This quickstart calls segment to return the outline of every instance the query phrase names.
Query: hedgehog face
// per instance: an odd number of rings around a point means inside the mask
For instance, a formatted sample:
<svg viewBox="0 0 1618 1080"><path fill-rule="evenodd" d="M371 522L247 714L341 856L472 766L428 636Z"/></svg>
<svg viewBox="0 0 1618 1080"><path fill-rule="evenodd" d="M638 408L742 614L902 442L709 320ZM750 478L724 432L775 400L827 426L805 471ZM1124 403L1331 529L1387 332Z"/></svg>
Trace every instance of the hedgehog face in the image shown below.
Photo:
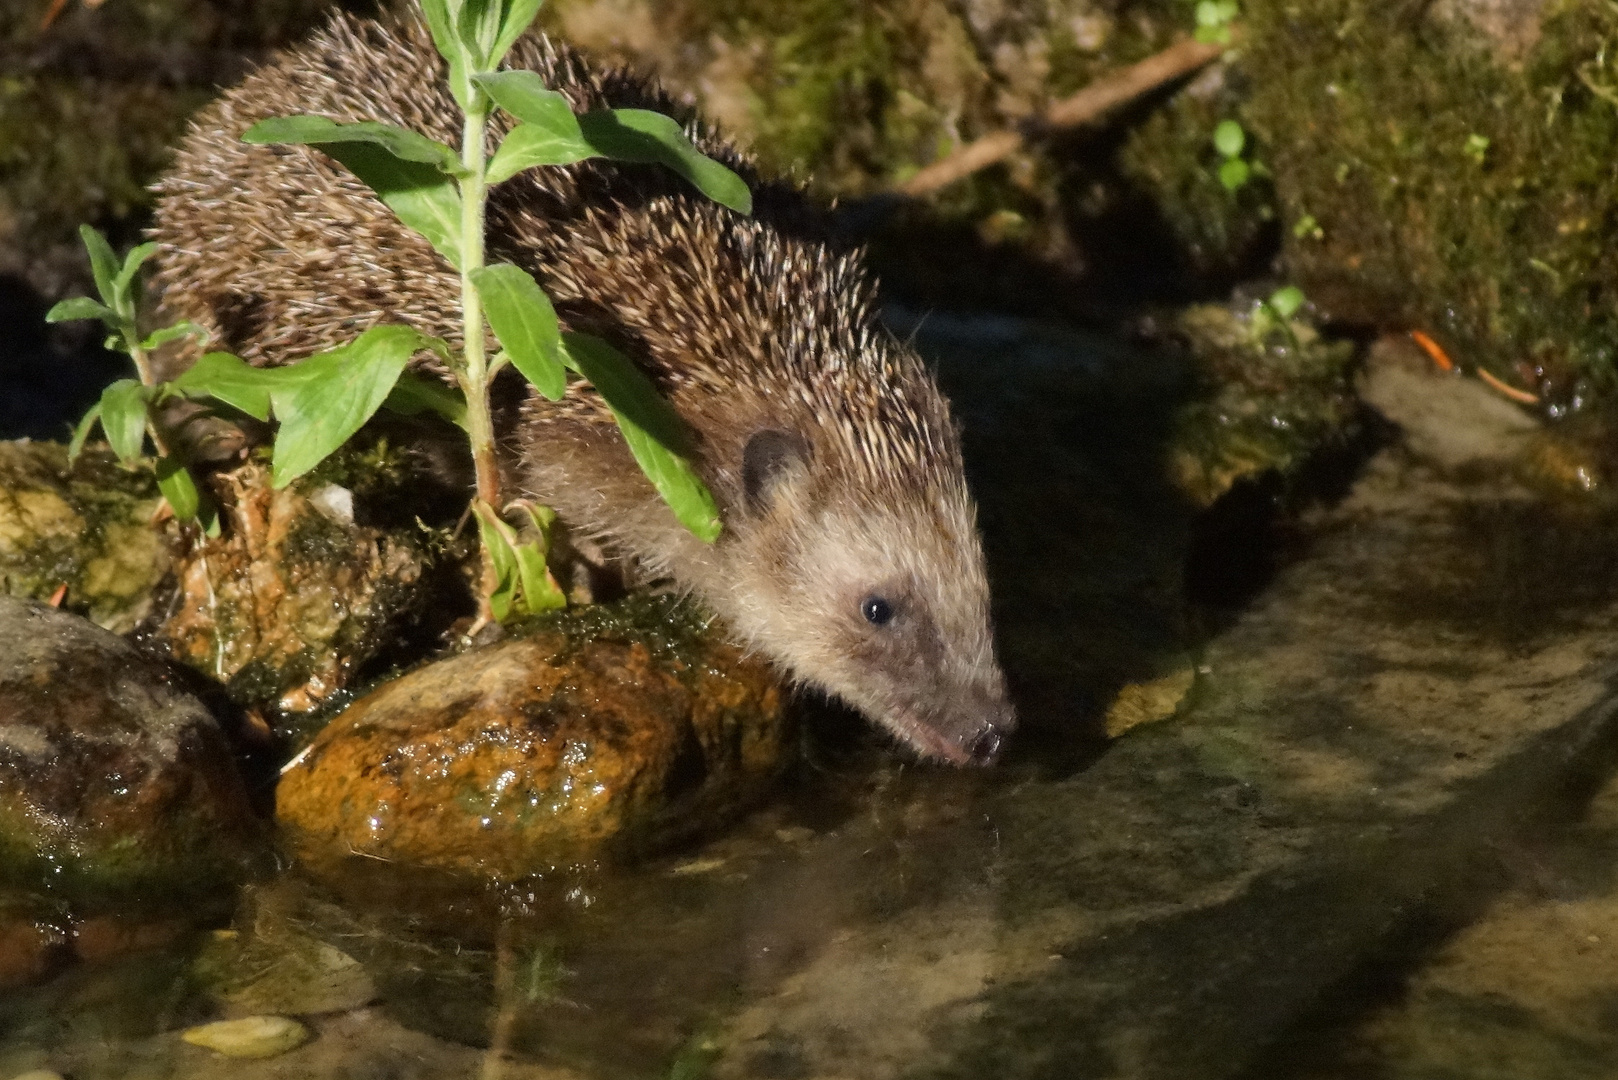
<svg viewBox="0 0 1618 1080"><path fill-rule="evenodd" d="M799 440L774 432L754 437L744 458L745 520L731 531L733 576L725 588L727 615L760 650L784 662L800 678L849 702L924 756L962 764L991 762L1016 722L993 651L986 582L972 505L964 490L945 495L896 490L891 497L873 499L816 475Z"/></svg>

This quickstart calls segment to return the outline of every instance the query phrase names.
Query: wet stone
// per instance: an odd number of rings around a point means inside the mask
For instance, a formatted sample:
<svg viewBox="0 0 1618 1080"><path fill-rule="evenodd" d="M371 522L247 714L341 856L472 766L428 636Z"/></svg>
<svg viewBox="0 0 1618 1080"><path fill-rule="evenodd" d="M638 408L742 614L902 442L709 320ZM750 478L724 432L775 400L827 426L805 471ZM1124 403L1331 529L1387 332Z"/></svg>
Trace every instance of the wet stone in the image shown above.
<svg viewBox="0 0 1618 1080"><path fill-rule="evenodd" d="M0 880L82 896L141 894L142 898L183 895L239 876L258 832L246 791L217 723L207 710L126 642L80 618L32 601L0 596Z"/></svg>
<svg viewBox="0 0 1618 1080"><path fill-rule="evenodd" d="M722 823L755 799L783 767L790 741L782 691L772 673L731 646L691 628L683 640L622 630L589 633L584 621L603 617L593 613L553 620L530 635L427 665L363 697L330 723L285 773L277 790L277 817L299 857L323 874L362 864L445 870L482 879L513 880L583 863L640 852ZM667 619L671 604L654 600L650 613Z"/></svg>

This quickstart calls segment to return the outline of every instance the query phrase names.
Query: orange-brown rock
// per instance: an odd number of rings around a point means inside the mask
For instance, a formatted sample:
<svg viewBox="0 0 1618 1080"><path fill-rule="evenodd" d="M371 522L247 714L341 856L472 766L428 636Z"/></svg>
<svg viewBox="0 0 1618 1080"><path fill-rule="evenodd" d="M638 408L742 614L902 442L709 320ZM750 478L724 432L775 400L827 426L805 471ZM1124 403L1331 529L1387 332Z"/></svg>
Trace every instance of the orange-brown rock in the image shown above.
<svg viewBox="0 0 1618 1080"><path fill-rule="evenodd" d="M574 615L537 633L425 666L360 699L329 725L283 777L277 791L278 817L299 856L318 870L338 868L348 858L382 861L510 881L605 858L628 856L715 825L741 809L778 774L790 743L782 690L769 670L713 637L688 635L682 640L613 632L581 642Z"/></svg>

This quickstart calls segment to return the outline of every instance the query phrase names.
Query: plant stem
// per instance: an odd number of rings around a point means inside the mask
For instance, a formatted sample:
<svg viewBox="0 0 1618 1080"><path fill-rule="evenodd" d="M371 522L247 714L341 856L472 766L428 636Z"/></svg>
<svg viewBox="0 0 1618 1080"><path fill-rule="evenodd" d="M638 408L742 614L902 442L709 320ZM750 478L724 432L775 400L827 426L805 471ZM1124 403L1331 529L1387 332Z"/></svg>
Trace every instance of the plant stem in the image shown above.
<svg viewBox="0 0 1618 1080"><path fill-rule="evenodd" d="M481 296L470 275L485 264L486 151L485 132L489 106L485 100L467 111L463 125L462 163L467 173L459 181L462 207L460 257L463 318L463 361L458 376L467 407L467 423L476 480L476 498L500 512L500 484L488 390L488 373ZM483 585L479 598L479 624L492 618L487 599L499 582L490 552L483 552Z"/></svg>

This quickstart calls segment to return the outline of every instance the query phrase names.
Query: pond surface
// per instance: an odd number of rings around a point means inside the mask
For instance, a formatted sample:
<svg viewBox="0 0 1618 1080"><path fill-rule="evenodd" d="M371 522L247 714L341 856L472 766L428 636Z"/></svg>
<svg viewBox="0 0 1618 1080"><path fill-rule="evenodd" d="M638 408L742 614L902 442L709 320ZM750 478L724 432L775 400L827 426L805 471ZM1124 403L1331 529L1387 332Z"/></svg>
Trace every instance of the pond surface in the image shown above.
<svg viewBox="0 0 1618 1080"><path fill-rule="evenodd" d="M1354 480L1283 528L1262 491L1245 511L1209 524L1159 478L1170 409L1187 384L1175 361L1080 332L1010 320L904 317L894 323L938 363L962 418L987 538L1004 658L1025 725L1002 766L969 772L912 765L844 716L820 714L806 764L788 790L725 836L623 873L582 876L519 895L477 896L365 866L335 895L290 873L248 889L231 929L178 936L168 948L67 974L0 1002L0 1078L43 1067L77 1079L185 1076L947 1078L1477 1075L1457 1053L1470 1039L1519 1076L1611 1075L1618 964L1604 964L1618 938L1612 793L1576 825L1618 749L1618 564L1610 514L1592 505L1547 501L1511 479L1509 448L1465 397L1438 422L1410 412L1355 460ZM281 1057L243 1063L179 1041L178 1029L221 1014L297 1013L316 1038ZM1106 740L1120 688L1158 687L1152 720ZM1492 971L1523 980L1548 940L1577 960L1563 980L1493 987ZM1459 457L1424 450L1422 424L1478 429ZM1448 400L1463 383L1432 377L1392 400Z"/></svg>

